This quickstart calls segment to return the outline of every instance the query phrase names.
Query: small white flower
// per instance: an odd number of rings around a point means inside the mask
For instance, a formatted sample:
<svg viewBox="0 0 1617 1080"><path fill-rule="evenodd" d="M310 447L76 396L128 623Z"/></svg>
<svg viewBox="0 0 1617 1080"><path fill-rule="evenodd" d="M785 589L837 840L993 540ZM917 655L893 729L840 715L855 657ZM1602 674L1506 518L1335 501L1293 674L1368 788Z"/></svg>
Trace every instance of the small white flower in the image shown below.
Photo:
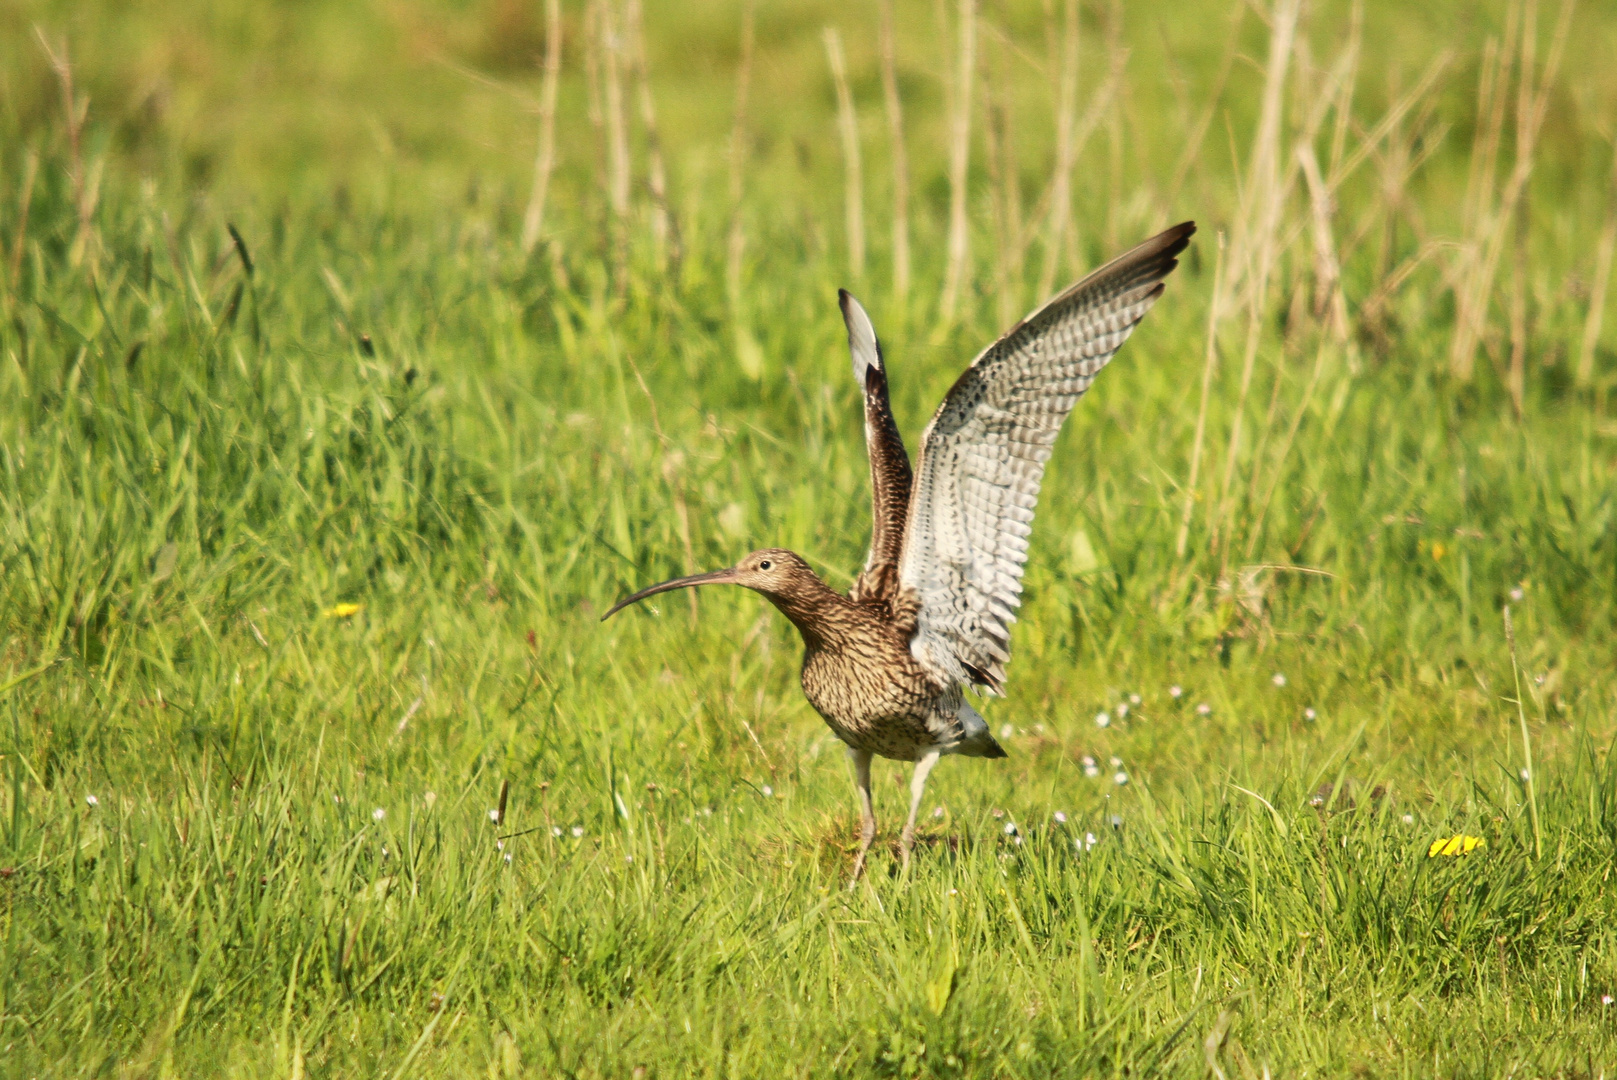
<svg viewBox="0 0 1617 1080"><path fill-rule="evenodd" d="M625 854L625 862L631 864L634 862L634 858L632 854Z"/></svg>
<svg viewBox="0 0 1617 1080"><path fill-rule="evenodd" d="M1616 999L1610 994L1606 994L1601 996L1601 1004L1604 1006L1611 1006Z"/></svg>
<svg viewBox="0 0 1617 1080"><path fill-rule="evenodd" d="M575 838L581 838L584 834L584 830L582 826L574 826L571 830L571 835Z"/></svg>
<svg viewBox="0 0 1617 1080"><path fill-rule="evenodd" d="M378 807L372 810L372 817L374 821L380 822L386 817L386 811L384 808Z"/></svg>
<svg viewBox="0 0 1617 1080"><path fill-rule="evenodd" d="M1012 822L1007 822L1004 828L1004 833L1009 836L1014 836L1018 833L1017 826Z"/></svg>
<svg viewBox="0 0 1617 1080"><path fill-rule="evenodd" d="M1114 814L1109 816L1109 824L1114 828L1120 828L1123 823L1123 819L1120 815Z"/></svg>
<svg viewBox="0 0 1617 1080"><path fill-rule="evenodd" d="M772 786L768 785L764 785L761 790L764 796L769 797L773 796L774 792Z"/></svg>
<svg viewBox="0 0 1617 1080"><path fill-rule="evenodd" d="M1023 843L1023 839L1021 835L1017 835L1013 837L1013 843L1019 846Z"/></svg>
<svg viewBox="0 0 1617 1080"><path fill-rule="evenodd" d="M1316 710L1312 707L1306 707L1303 714L1305 719L1309 721L1314 721L1317 717Z"/></svg>
<svg viewBox="0 0 1617 1080"><path fill-rule="evenodd" d="M954 896L958 895L958 890L953 888L948 890L948 895Z"/></svg>
<svg viewBox="0 0 1617 1080"><path fill-rule="evenodd" d="M490 821L497 824L500 820L500 813L498 809L490 809L488 812L488 817Z"/></svg>
<svg viewBox="0 0 1617 1080"><path fill-rule="evenodd" d="M1123 763L1122 759L1114 755L1109 759L1112 767L1117 768L1121 767Z"/></svg>
<svg viewBox="0 0 1617 1080"><path fill-rule="evenodd" d="M383 846L381 849L381 856L385 861L389 856L389 852L387 847Z"/></svg>
<svg viewBox="0 0 1617 1080"><path fill-rule="evenodd" d="M1170 686L1168 690L1170 697L1177 700L1183 695L1183 688L1176 684L1171 686Z"/></svg>
<svg viewBox="0 0 1617 1080"><path fill-rule="evenodd" d="M701 812L703 816L712 817L714 810L710 807L705 807Z"/></svg>
<svg viewBox="0 0 1617 1080"><path fill-rule="evenodd" d="M942 806L938 806L933 810L932 817L935 819L941 818L944 814L944 809Z"/></svg>
<svg viewBox="0 0 1617 1080"><path fill-rule="evenodd" d="M1083 837L1075 839L1075 849L1081 853L1092 849L1098 842L1098 837L1092 832L1086 832Z"/></svg>
<svg viewBox="0 0 1617 1080"><path fill-rule="evenodd" d="M1056 811L1053 816L1055 821L1059 824L1065 824L1067 821L1067 816L1065 812L1061 811Z"/></svg>
<svg viewBox="0 0 1617 1080"><path fill-rule="evenodd" d="M1406 813L1402 817L1403 824L1412 825L1414 822L1414 818L1412 814Z"/></svg>
<svg viewBox="0 0 1617 1080"><path fill-rule="evenodd" d="M1520 587L1514 587L1509 592L1510 599L1514 602L1519 602L1523 600L1525 595L1524 590Z"/></svg>
<svg viewBox="0 0 1617 1080"><path fill-rule="evenodd" d="M513 854L508 852L504 854L503 858L505 863L509 865L513 862Z"/></svg>
<svg viewBox="0 0 1617 1080"><path fill-rule="evenodd" d="M990 810L992 816L997 819L1002 819L1005 815L1005 810L998 808L994 808Z"/></svg>
<svg viewBox="0 0 1617 1080"><path fill-rule="evenodd" d="M86 804L91 807L95 807L99 805L99 801L97 796L93 794L88 794L85 798Z"/></svg>
<svg viewBox="0 0 1617 1080"><path fill-rule="evenodd" d="M1130 706L1128 702L1121 702L1116 706L1115 711L1119 719L1126 718L1130 711Z"/></svg>
<svg viewBox="0 0 1617 1080"><path fill-rule="evenodd" d="M429 790L423 794L423 802L428 809L432 808L436 802L437 796L435 792Z"/></svg>
<svg viewBox="0 0 1617 1080"><path fill-rule="evenodd" d="M1095 717L1095 723L1097 727L1104 728L1110 727L1111 717L1106 711L1101 711Z"/></svg>
<svg viewBox="0 0 1617 1080"><path fill-rule="evenodd" d="M503 840L497 839L496 842L496 850L500 851L504 850L504 846Z"/></svg>
<svg viewBox="0 0 1617 1080"><path fill-rule="evenodd" d="M1043 735L1045 731L1045 727L1042 723L1033 725L1034 734Z"/></svg>
<svg viewBox="0 0 1617 1080"><path fill-rule="evenodd" d="M1132 705L1139 706L1142 702L1142 698L1140 694L1136 693L1131 693L1129 696L1129 701Z"/></svg>
<svg viewBox="0 0 1617 1080"><path fill-rule="evenodd" d="M1524 782L1529 780L1530 776L1529 770L1525 768L1520 770L1520 777Z"/></svg>
<svg viewBox="0 0 1617 1080"><path fill-rule="evenodd" d="M1118 771L1113 778L1115 784L1119 786L1126 785L1129 781L1128 775L1122 771Z"/></svg>
<svg viewBox="0 0 1617 1080"><path fill-rule="evenodd" d="M1090 758L1085 760L1083 767L1084 773L1086 777L1093 778L1100 775L1100 769L1094 759Z"/></svg>
<svg viewBox="0 0 1617 1080"><path fill-rule="evenodd" d="M558 838L563 835L563 831L561 827L557 826L552 826L551 831L552 836Z"/></svg>
<svg viewBox="0 0 1617 1080"><path fill-rule="evenodd" d="M999 737L1003 739L1010 739L1015 733L1013 726L1007 723L1001 726L999 733Z"/></svg>
<svg viewBox="0 0 1617 1080"><path fill-rule="evenodd" d="M1321 807L1324 803L1324 799L1322 795L1316 794L1309 799L1309 805L1316 807Z"/></svg>
<svg viewBox="0 0 1617 1080"><path fill-rule="evenodd" d="M1210 704L1203 702L1197 705L1195 710L1198 715L1205 716L1210 715L1212 710Z"/></svg>
<svg viewBox="0 0 1617 1080"><path fill-rule="evenodd" d="M1282 673L1276 672L1272 677L1271 682L1277 687L1284 687L1287 681L1285 675Z"/></svg>

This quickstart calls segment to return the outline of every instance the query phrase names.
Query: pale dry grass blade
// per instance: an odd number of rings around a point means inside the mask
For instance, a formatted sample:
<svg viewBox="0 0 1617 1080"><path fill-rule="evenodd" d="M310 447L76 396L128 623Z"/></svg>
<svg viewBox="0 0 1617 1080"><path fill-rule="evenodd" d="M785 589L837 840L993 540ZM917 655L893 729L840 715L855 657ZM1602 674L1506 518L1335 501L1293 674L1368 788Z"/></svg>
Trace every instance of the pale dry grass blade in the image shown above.
<svg viewBox="0 0 1617 1080"><path fill-rule="evenodd" d="M18 221L13 238L9 262L9 278L14 288L21 267L33 194L38 172L39 158L37 151L31 149L25 154L22 180L19 191Z"/></svg>
<svg viewBox="0 0 1617 1080"><path fill-rule="evenodd" d="M1202 111L1184 143L1168 184L1164 201L1170 214L1193 168L1201 159L1201 149L1221 101L1237 55L1240 32L1243 27L1247 4L1236 5L1218 72L1206 97Z"/></svg>
<svg viewBox="0 0 1617 1080"><path fill-rule="evenodd" d="M1076 154L1077 95L1079 75L1080 20L1078 0L1065 0L1061 32L1060 65L1057 86L1056 119L1056 152L1055 171L1051 181L1050 216L1046 229L1044 259L1036 290L1038 299L1050 295L1060 268L1060 261L1070 223L1072 195L1071 186Z"/></svg>
<svg viewBox="0 0 1617 1080"><path fill-rule="evenodd" d="M1455 333L1451 343L1450 371L1463 382L1472 376L1477 348L1485 336L1488 311L1508 229L1533 172L1535 150L1571 25L1574 0L1563 0L1552 39L1539 77L1524 67L1518 71L1518 125L1512 168L1497 199L1492 198L1493 150L1484 155L1483 175L1477 186L1478 211L1472 236L1466 238L1468 249L1458 297ZM1536 48L1524 39L1536 36L1536 28L1528 23L1528 5L1513 5L1500 64L1509 64L1514 43L1511 36L1520 26L1522 63L1534 62ZM1506 95L1502 85L1495 89L1486 137L1491 141L1498 138L1498 129L1503 129Z"/></svg>
<svg viewBox="0 0 1617 1080"><path fill-rule="evenodd" d="M531 194L524 216L521 246L525 253L532 252L541 235L546 201L555 162L555 119L561 61L562 32L559 0L546 0L546 46L540 104L540 132Z"/></svg>
<svg viewBox="0 0 1617 1080"><path fill-rule="evenodd" d="M636 88L638 109L646 141L647 167L647 184L652 202L650 223L654 253L658 267L666 272L670 261L678 263L682 255L678 228L673 216L668 189L668 179L654 99L651 89L641 0L625 0L625 31Z"/></svg>
<svg viewBox="0 0 1617 1080"><path fill-rule="evenodd" d="M894 290L897 299L901 302L907 299L911 276L909 209L909 169L904 137L902 105L897 82L895 35L893 21L892 0L880 0L880 50L881 74L888 125L893 177L893 211L892 234Z"/></svg>
<svg viewBox="0 0 1617 1080"><path fill-rule="evenodd" d="M1315 285L1313 311L1314 317L1322 322L1327 333L1341 344L1347 341L1348 317L1341 281L1341 272L1331 222L1334 215L1334 205L1326 186L1312 145L1303 141L1296 151L1306 182L1310 198L1311 222L1313 236Z"/></svg>
<svg viewBox="0 0 1617 1080"><path fill-rule="evenodd" d="M862 167L857 117L848 81L845 57L839 32L832 26L823 29L823 39L833 80L838 107L838 128L844 163L845 189L845 221L850 272L856 281L862 279L865 267L865 244Z"/></svg>
<svg viewBox="0 0 1617 1080"><path fill-rule="evenodd" d="M1182 559L1186 553L1198 485L1210 399L1217 360L1217 334L1220 316L1217 304L1221 291L1226 244L1224 234L1220 231L1215 259L1214 284L1208 318L1201 395L1192 447L1189 473L1185 486L1185 498L1176 545L1176 556Z"/></svg>
<svg viewBox="0 0 1617 1080"><path fill-rule="evenodd" d="M1245 293L1249 308L1266 292L1275 251L1275 241L1283 206L1279 175L1286 86L1300 14L1300 0L1278 0L1271 16L1270 50L1267 63L1258 126L1255 133L1243 197L1232 234L1229 272L1225 280L1225 295L1219 299L1221 310L1230 311L1232 297ZM1239 436L1239 418L1234 433Z"/></svg>
<svg viewBox="0 0 1617 1080"><path fill-rule="evenodd" d="M608 150L608 193L612 219L611 230L613 277L620 296L627 290L627 269L630 225L631 165L623 84L624 49L621 13L615 10L614 0L601 0L598 28L601 39L600 50L603 58L604 100Z"/></svg>
<svg viewBox="0 0 1617 1080"><path fill-rule="evenodd" d="M1617 142L1614 142L1612 171L1603 226L1599 243L1576 370L1577 383L1581 386L1589 386L1593 379L1595 354L1601 333L1614 256L1617 252Z"/></svg>
<svg viewBox="0 0 1617 1080"><path fill-rule="evenodd" d="M976 0L959 0L958 13L956 68L952 84L948 155L950 199L947 263L943 293L940 302L940 326L947 327L955 321L957 306L966 276L969 250L968 192L967 188L974 75L976 64Z"/></svg>
<svg viewBox="0 0 1617 1080"><path fill-rule="evenodd" d="M751 0L745 0L742 11L741 42L740 56L736 72L735 97L728 156L728 189L730 221L727 240L726 281L732 308L740 303L742 262L745 245L745 234L742 216L745 170L748 157L747 109L754 49L754 6Z"/></svg>
<svg viewBox="0 0 1617 1080"><path fill-rule="evenodd" d="M58 82L62 96L68 147L68 169L73 202L77 217L77 229L70 248L70 264L77 267L90 251L93 238L93 218L99 195L99 169L87 173L84 157L83 136L88 114L89 96L77 93L74 71L65 41L60 47L52 47L41 27L35 26L35 35Z"/></svg>
<svg viewBox="0 0 1617 1080"><path fill-rule="evenodd" d="M1245 303L1248 313L1240 388L1234 412L1226 455L1220 507L1214 523L1214 545L1231 530L1235 506L1235 478L1239 463L1246 409L1256 363L1271 276L1278 254L1277 234L1285 200L1279 179L1281 128L1285 86L1300 14L1300 0L1279 0L1273 13L1269 61L1267 66L1262 108L1248 175L1247 194L1237 226L1243 247L1231 253L1232 271L1246 275ZM1234 293L1227 276L1219 302L1221 311Z"/></svg>

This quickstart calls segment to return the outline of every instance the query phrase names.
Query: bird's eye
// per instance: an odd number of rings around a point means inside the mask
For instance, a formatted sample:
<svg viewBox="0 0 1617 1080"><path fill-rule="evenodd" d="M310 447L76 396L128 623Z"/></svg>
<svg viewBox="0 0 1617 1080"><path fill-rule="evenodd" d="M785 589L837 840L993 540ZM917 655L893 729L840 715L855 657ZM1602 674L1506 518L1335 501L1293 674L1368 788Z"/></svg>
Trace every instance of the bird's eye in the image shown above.
<svg viewBox="0 0 1617 1080"><path fill-rule="evenodd" d="M768 560L764 560L759 563L759 568L766 571L772 569L772 563Z"/></svg>

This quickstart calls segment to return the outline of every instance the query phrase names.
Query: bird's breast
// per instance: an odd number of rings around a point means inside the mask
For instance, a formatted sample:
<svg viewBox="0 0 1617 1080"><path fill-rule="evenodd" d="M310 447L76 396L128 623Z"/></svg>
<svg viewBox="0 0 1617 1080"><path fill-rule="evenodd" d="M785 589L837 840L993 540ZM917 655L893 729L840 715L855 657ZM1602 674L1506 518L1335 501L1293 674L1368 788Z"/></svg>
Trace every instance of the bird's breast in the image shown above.
<svg viewBox="0 0 1617 1080"><path fill-rule="evenodd" d="M910 759L933 741L928 722L938 710L942 691L930 680L895 634L889 639L858 640L806 651L801 683L809 701L845 743L889 757Z"/></svg>

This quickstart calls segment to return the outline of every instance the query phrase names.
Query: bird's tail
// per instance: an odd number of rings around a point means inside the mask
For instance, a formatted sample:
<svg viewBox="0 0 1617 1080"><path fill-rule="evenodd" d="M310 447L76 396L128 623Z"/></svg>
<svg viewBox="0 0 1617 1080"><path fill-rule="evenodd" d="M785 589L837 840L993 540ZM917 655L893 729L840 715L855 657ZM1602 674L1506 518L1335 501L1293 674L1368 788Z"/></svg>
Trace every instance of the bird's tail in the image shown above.
<svg viewBox="0 0 1617 1080"><path fill-rule="evenodd" d="M956 714L961 724L963 738L954 752L961 755L994 759L1007 757L1007 753L990 733L986 721L967 702L962 701Z"/></svg>

